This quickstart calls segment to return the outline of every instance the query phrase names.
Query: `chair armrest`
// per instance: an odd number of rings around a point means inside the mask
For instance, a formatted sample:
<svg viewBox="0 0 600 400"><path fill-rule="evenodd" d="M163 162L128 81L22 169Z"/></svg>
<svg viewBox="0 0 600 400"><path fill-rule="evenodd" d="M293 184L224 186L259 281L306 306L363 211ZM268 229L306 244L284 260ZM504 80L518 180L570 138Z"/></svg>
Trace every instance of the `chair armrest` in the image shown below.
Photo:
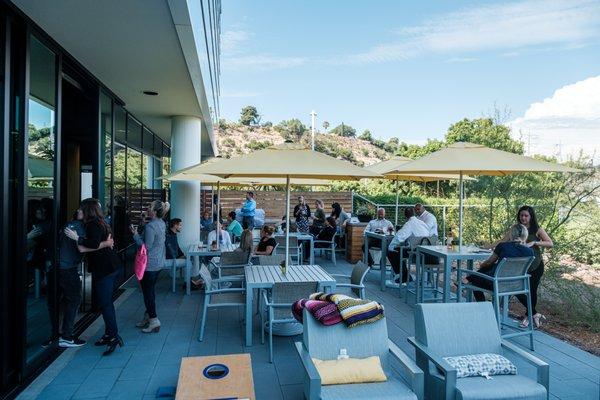
<svg viewBox="0 0 600 400"><path fill-rule="evenodd" d="M326 244L330 244L328 245L334 244L335 244L335 243L331 241L319 240L313 240L313 244L321 243Z"/></svg>
<svg viewBox="0 0 600 400"><path fill-rule="evenodd" d="M445 378L445 382L444 382L446 398L454 398L452 395L456 386L457 370L441 357L433 352L424 345L420 343L413 337L409 337L408 340L415 348L417 360L419 356L425 357L435 365L443 374Z"/></svg>
<svg viewBox="0 0 600 400"><path fill-rule="evenodd" d="M544 386L549 394L549 365L545 362L533 355L506 340L502 340L501 343L502 347L524 359L527 362L537 368L537 382Z"/></svg>
<svg viewBox="0 0 600 400"><path fill-rule="evenodd" d="M227 293L245 293L247 289L243 288L227 288L223 289L206 290L204 294L210 295L214 294Z"/></svg>
<svg viewBox="0 0 600 400"><path fill-rule="evenodd" d="M424 399L424 373L411 358L398 348L398 346L389 339L388 340L390 353L402 364L405 373L410 377L412 390L416 395L419 400Z"/></svg>
<svg viewBox="0 0 600 400"><path fill-rule="evenodd" d="M461 274L469 275L473 275L492 281L494 280L494 277L477 271L468 270L464 269L460 269Z"/></svg>
<svg viewBox="0 0 600 400"><path fill-rule="evenodd" d="M342 274L328 274L331 276L335 278L340 278L351 279L351 276Z"/></svg>
<svg viewBox="0 0 600 400"><path fill-rule="evenodd" d="M227 276L225 277L212 279L212 283L234 282L246 281L245 280L245 276L237 275L230 275L232 276Z"/></svg>
<svg viewBox="0 0 600 400"><path fill-rule="evenodd" d="M316 368L313 363L309 353L306 350L302 342L295 342L295 346L306 373L307 378L307 382L304 382L304 384L309 386L306 388L304 393L307 400L317 400L320 398L321 386L321 379L319 374Z"/></svg>

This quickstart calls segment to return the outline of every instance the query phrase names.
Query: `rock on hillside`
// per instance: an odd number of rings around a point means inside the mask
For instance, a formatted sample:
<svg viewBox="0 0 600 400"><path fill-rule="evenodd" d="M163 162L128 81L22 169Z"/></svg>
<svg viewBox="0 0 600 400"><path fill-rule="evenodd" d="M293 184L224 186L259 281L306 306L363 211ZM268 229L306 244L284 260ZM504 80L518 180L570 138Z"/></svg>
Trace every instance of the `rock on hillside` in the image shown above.
<svg viewBox="0 0 600 400"><path fill-rule="evenodd" d="M272 127L265 127L245 126L233 123L226 123L216 128L218 149L222 156L228 158L258 150L269 146L283 143L284 139L280 133ZM331 134L316 133L315 146L317 150L332 156L349 161L361 166L370 165L389 158L390 154L367 141L352 137L343 137ZM306 132L299 140L310 147L310 132Z"/></svg>

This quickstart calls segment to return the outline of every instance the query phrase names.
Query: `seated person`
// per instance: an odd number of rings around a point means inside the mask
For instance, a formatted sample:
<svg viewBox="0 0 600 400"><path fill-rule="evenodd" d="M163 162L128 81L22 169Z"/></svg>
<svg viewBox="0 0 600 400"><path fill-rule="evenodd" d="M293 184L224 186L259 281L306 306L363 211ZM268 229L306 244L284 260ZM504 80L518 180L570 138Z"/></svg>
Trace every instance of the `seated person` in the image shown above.
<svg viewBox="0 0 600 400"><path fill-rule="evenodd" d="M209 246L213 249L227 248L232 246L231 239L229 233L225 230L219 228L219 239L217 243L217 234L216 230L209 231L207 242Z"/></svg>
<svg viewBox="0 0 600 400"><path fill-rule="evenodd" d="M277 244L275 239L272 237L274 232L274 227L265 225L261 230L261 237L259 242L254 251L254 255L271 255Z"/></svg>
<svg viewBox="0 0 600 400"><path fill-rule="evenodd" d="M495 274L496 267L499 261L505 258L528 257L534 256L533 250L529 247L525 245L528 235L528 230L523 224L514 224L509 231L509 241L498 243L494 249L492 255L486 260L481 263L478 272L491 276ZM490 290L494 287L492 281L476 276L470 275L464 281L464 283L470 283L479 287ZM485 297L483 291L473 291L476 301L485 301Z"/></svg>
<svg viewBox="0 0 600 400"><path fill-rule="evenodd" d="M235 211L232 211L228 214L227 219L228 224L227 227L227 232L229 232L230 236L235 239L240 239L243 230L241 225L236 219L236 215Z"/></svg>
<svg viewBox="0 0 600 400"><path fill-rule="evenodd" d="M327 217L323 226L315 237L315 240L322 241L331 242L332 238L337 232L336 219L332 217ZM304 249L304 260L309 260L310 254L310 246L305 244ZM330 246L328 243L315 243L313 248L326 248Z"/></svg>
<svg viewBox="0 0 600 400"><path fill-rule="evenodd" d="M400 247L405 241L411 237L425 237L429 236L429 228L424 222L416 218L414 208L410 207L406 207L404 210L404 215L406 219L405 223L398 231L391 242L388 247L387 257L391 264L393 270L396 275L394 280L397 284L399 282L400 260L399 245ZM406 283L408 279L408 271L407 267L404 263L402 266L402 283ZM404 248L402 256L404 259L408 258L408 249Z"/></svg>
<svg viewBox="0 0 600 400"><path fill-rule="evenodd" d="M392 222L385 218L385 209L379 208L377 211L377 218L369 222L364 232L372 232L376 233L385 234L393 233L394 228ZM366 238L363 247L363 251L367 251L367 242L370 247L374 246L381 247L381 239L375 238ZM368 259L368 264L370 267L373 266L374 261L369 251L367 255Z"/></svg>
<svg viewBox="0 0 600 400"><path fill-rule="evenodd" d="M316 236L325 225L326 216L324 210L324 204L322 200L316 199L315 204L316 208L312 218L312 224L310 228L310 233Z"/></svg>
<svg viewBox="0 0 600 400"><path fill-rule="evenodd" d="M247 222L243 222L243 230L240 237L240 244L236 251L244 251L248 253L251 253L253 249L253 236L252 232L249 228Z"/></svg>
<svg viewBox="0 0 600 400"><path fill-rule="evenodd" d="M165 268L171 269L173 264L173 260L175 260L175 267L185 267L186 263L186 259L184 254L180 248L178 242L177 234L181 233L183 225L182 220L178 218L174 218L169 221L168 228L166 232L165 241ZM200 276L200 267L194 262L192 262L190 276L191 274L191 290L197 290L203 287L203 282Z"/></svg>
<svg viewBox="0 0 600 400"><path fill-rule="evenodd" d="M213 220L210 215L210 211L205 210L202 214L201 221L201 230L205 231L209 231L213 230Z"/></svg>

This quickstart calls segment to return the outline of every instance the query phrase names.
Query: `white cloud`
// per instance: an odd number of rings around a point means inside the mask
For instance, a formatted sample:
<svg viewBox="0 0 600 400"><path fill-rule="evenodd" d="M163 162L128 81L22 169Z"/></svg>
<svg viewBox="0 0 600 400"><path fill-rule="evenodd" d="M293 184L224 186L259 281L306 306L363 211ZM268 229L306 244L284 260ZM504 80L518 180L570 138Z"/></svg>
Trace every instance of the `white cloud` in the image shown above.
<svg viewBox="0 0 600 400"><path fill-rule="evenodd" d="M280 69L301 66L308 63L309 59L305 57L290 57L267 55L264 54L260 55L254 55L233 57L224 59L222 63L224 68L232 69L251 68L262 70Z"/></svg>
<svg viewBox="0 0 600 400"><path fill-rule="evenodd" d="M336 59L340 63L361 64L403 60L425 54L460 54L479 51L520 49L538 46L559 46L576 49L592 39L600 37L600 3L596 0L527 0L525 1L470 8L465 10L438 15L419 25L401 28L396 32L400 38L398 42L378 45L364 52Z"/></svg>
<svg viewBox="0 0 600 400"><path fill-rule="evenodd" d="M589 156L594 156L596 163L600 158L600 76L596 76L563 87L555 91L552 96L541 101L531 104L523 116L509 123L515 138L521 137L525 141L526 149L531 142L531 153L559 156L564 159L570 156L576 156L580 151Z"/></svg>
<svg viewBox="0 0 600 400"><path fill-rule="evenodd" d="M248 42L251 36L251 33L245 30L229 30L224 32L221 36L221 43L220 43L223 54L229 55L237 53L244 50L240 48L243 44Z"/></svg>

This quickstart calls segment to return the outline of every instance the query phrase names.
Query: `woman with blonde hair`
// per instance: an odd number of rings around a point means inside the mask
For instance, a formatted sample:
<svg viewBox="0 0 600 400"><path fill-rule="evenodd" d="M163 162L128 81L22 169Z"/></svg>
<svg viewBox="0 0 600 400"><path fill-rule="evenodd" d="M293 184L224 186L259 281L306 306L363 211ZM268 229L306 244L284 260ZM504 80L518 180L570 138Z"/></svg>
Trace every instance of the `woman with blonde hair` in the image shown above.
<svg viewBox="0 0 600 400"><path fill-rule="evenodd" d="M155 200L146 208L146 218L150 219L147 223L143 217L142 220L143 233L141 236L132 224L130 227L134 239L138 246L145 244L147 251L147 265L142 279L140 282L146 309L142 320L135 326L142 328L142 332L147 333L154 333L159 332L161 324L157 317L155 299L155 288L158 277L165 264L166 246L165 247L166 233L166 225L163 219L166 215L170 207L169 203Z"/></svg>

